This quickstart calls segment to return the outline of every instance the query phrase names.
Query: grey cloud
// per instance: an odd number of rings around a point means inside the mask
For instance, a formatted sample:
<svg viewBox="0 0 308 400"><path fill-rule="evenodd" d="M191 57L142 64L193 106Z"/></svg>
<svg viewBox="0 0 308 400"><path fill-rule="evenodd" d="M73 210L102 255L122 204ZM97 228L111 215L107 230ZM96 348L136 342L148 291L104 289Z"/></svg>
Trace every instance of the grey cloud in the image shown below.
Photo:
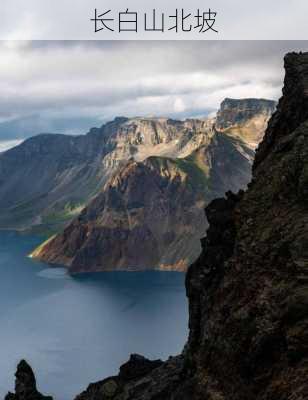
<svg viewBox="0 0 308 400"><path fill-rule="evenodd" d="M224 97L263 97L276 99L280 96L283 77L283 55L289 51L308 50L308 42L277 41L273 42L211 41L140 41L136 42L102 41L25 41L23 42L0 42L1 57L0 62L0 140L22 138L45 131L75 133L85 132L93 125L98 125L118 115L162 115L178 118L204 115L217 109Z"/></svg>

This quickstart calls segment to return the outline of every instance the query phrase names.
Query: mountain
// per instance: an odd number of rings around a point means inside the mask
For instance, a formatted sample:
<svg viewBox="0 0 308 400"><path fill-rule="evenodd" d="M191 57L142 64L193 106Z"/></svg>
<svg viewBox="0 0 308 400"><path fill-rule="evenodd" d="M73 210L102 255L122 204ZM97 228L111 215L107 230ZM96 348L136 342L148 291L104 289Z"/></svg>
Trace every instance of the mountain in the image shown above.
<svg viewBox="0 0 308 400"><path fill-rule="evenodd" d="M175 157L188 154L207 140L212 128L208 121L174 121L166 119L130 119L120 117L100 128L92 128L88 134L80 136L71 136L55 134L42 134L26 140L20 145L0 155L0 228L28 229L30 227L40 227L54 230L58 230L66 222L79 213L82 208L96 193L106 180L121 163L133 158L141 161L149 155L164 155Z"/></svg>
<svg viewBox="0 0 308 400"><path fill-rule="evenodd" d="M0 154L0 229L57 231L78 214L91 198L95 196L117 168L132 158L140 162L151 156L178 158L185 158L195 150L208 143L214 132L214 119L177 121L165 118L130 118L119 117L99 128L92 128L86 135L74 136L55 134L42 134L26 140L18 146ZM273 111L275 103L269 101L257 112L266 115ZM263 135L265 124L260 129Z"/></svg>
<svg viewBox="0 0 308 400"><path fill-rule="evenodd" d="M217 114L216 122L215 126L218 131L223 132L242 139L254 150L263 138L264 129L273 112L272 104L271 101L264 99L244 99L240 100L227 98L221 103L220 109Z"/></svg>
<svg viewBox="0 0 308 400"><path fill-rule="evenodd" d="M0 154L0 228L12 228L19 229L26 228L32 225L47 224L50 217L61 220L62 214L64 219L66 215L73 214L75 209L79 209L91 193L95 193L95 189L100 181L99 170L100 157L96 154L102 140L96 135L90 135L75 137L53 134L43 134L26 140L18 146Z"/></svg>
<svg viewBox="0 0 308 400"><path fill-rule="evenodd" d="M198 239L205 234L206 221L203 210L205 204L217 195L221 195L230 187L237 189L245 186L249 179L253 152L241 142L225 135L216 132L211 138L208 145L201 147L186 158L174 159L163 157L149 157L143 162L130 161L109 180L102 190L71 224L66 227L62 233L53 237L35 251L32 256L50 263L69 266L70 273L121 269L130 270L150 269L173 270L185 270L189 264L197 258L201 250ZM139 249L140 243L144 244L141 252Z"/></svg>
<svg viewBox="0 0 308 400"><path fill-rule="evenodd" d="M226 117L222 109L217 120L187 120L182 122L163 119L153 120L123 120L121 127L112 139L117 143L103 161L108 169L115 168L114 172L96 196L65 229L62 233L52 237L33 252L31 256L52 264L59 264L67 266L71 273L101 271L122 269L129 270L157 269L164 270L184 270L199 256L201 249L199 240L205 233L206 222L203 209L210 200L225 193L230 188L235 191L245 187L251 176L251 165L254 155L250 145L232 131L218 131L215 124ZM229 108L235 107L234 114L240 108L242 113L240 119L242 129L252 124L251 118L264 120L263 128L275 103L271 101L261 100L248 101L244 100L234 100ZM258 129L250 134L249 139L254 135L261 136L261 124ZM246 101L249 106L246 120L243 115ZM144 243L144 250L139 252L139 243ZM129 161L124 160L133 154Z"/></svg>
<svg viewBox="0 0 308 400"><path fill-rule="evenodd" d="M307 398L308 388L308 311L308 87L308 53L290 53L285 58L286 73L283 94L276 111L269 123L263 140L257 152L253 167L252 178L247 190L236 195L228 192L226 197L214 200L205 208L209 225L206 238L202 239L202 252L198 260L189 268L186 279L186 289L189 302L189 339L181 355L169 358L166 362L150 361L141 356L132 355L129 361L120 367L119 374L89 385L75 400L185 400L189 399L198 400L303 400ZM27 387L26 376L17 375L16 387ZM18 390L15 395L9 393L7 400L20 399Z"/></svg>

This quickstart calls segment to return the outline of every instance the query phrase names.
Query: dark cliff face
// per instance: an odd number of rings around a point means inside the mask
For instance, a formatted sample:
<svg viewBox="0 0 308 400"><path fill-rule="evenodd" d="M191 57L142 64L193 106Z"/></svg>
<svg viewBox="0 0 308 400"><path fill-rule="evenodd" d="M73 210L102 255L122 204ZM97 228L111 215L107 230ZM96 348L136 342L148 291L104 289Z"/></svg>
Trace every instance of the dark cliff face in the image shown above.
<svg viewBox="0 0 308 400"><path fill-rule="evenodd" d="M38 392L36 385L36 380L33 372L31 368L24 359L17 365L17 370L15 374L15 394L9 392L6 396L4 400L53 400L51 396L45 396Z"/></svg>
<svg viewBox="0 0 308 400"><path fill-rule="evenodd" d="M186 177L172 160L149 158L145 164L131 161L107 183L103 190L61 234L52 239L34 255L48 262L68 265L70 272L102 271L106 270L167 269L181 270L186 267L191 257L196 258L200 252L195 236L202 235L206 221L202 213L202 202L198 207L197 202L202 200L201 195L191 186L186 183ZM199 218L204 219L198 230L191 230L192 222L197 225ZM181 247L183 251L175 254ZM164 174L160 172L160 168L164 169Z"/></svg>
<svg viewBox="0 0 308 400"><path fill-rule="evenodd" d="M216 200L206 209L210 225L202 254L198 261L191 267L187 276L187 290L190 302L190 334L186 353L188 369L195 398L244 399L305 399L308 394L307 372L308 340L307 334L308 310L308 232L307 216L308 120L307 88L308 54L290 54L285 57L286 73L284 94L266 132L265 139L258 150L253 170L253 178L248 190L238 196L228 196L226 200Z"/></svg>
<svg viewBox="0 0 308 400"><path fill-rule="evenodd" d="M283 137L286 137L290 134L302 123L308 119L308 97L307 93L308 81L308 60L306 55L299 56L295 53L290 53L285 59L285 67L287 78L284 85L283 91L283 95L279 102L277 111L271 119L267 130L256 157L254 168L256 168L259 164L267 155L269 153L273 151L273 147L276 142Z"/></svg>

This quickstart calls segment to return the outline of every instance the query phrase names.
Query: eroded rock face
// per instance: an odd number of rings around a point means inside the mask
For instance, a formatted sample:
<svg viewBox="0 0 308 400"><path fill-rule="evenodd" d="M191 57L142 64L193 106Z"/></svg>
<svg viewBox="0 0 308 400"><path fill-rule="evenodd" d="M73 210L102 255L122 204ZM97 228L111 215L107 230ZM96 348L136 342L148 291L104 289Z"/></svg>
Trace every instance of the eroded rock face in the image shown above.
<svg viewBox="0 0 308 400"><path fill-rule="evenodd" d="M235 190L245 187L250 178L252 161L254 153L239 140L220 133L215 133L206 145L201 147L184 159L175 159L163 157L149 157L143 162L130 161L111 178L100 193L63 232L50 240L34 252L32 256L53 264L66 265L72 273L92 271L121 270L139 270L152 269L184 271L201 253L200 238L204 236L207 222L204 213L204 206L215 197L223 195L229 187Z"/></svg>
<svg viewBox="0 0 308 400"><path fill-rule="evenodd" d="M149 374L154 370L163 365L162 360L157 360L151 361L140 355L132 354L128 362L122 365L118 376L108 378L98 383L90 384L86 391L77 396L75 400L82 400L91 398L91 400L102 399L111 399L121 393L123 389L127 386L133 385L135 381L141 379Z"/></svg>
<svg viewBox="0 0 308 400"><path fill-rule="evenodd" d="M217 114L216 123L216 129L225 129L236 126L243 126L249 119L263 115L264 117L268 114L269 118L274 111L276 106L276 102L271 100L263 99L255 99L251 98L243 99L236 99L226 98L221 104L220 109Z"/></svg>
<svg viewBox="0 0 308 400"><path fill-rule="evenodd" d="M307 169L308 155L307 86L308 54L289 54L285 58L286 72L284 94L266 132L265 139L259 149L253 171L253 178L248 190L230 203L230 198L225 201L224 211L220 211L214 201L207 209L208 218L216 214L209 230L204 249L200 259L191 267L187 276L187 288L190 301L190 331L187 354L188 369L193 375L195 397L231 399L304 399L308 396L307 364L308 283L307 279L308 255L307 193L303 188ZM227 225L223 230L220 220L224 213ZM292 110L302 110L294 114Z"/></svg>
<svg viewBox="0 0 308 400"><path fill-rule="evenodd" d="M215 125L217 130L222 132L231 134L237 137L244 139L252 148L256 148L262 139L263 136L262 131L264 132L269 119L276 108L276 102L264 99L246 99L240 100L227 98L221 103L220 110L218 111Z"/></svg>
<svg viewBox="0 0 308 400"><path fill-rule="evenodd" d="M205 235L206 223L203 209L212 199L222 196L229 189L235 192L246 187L251 177L251 166L254 156L251 141L259 141L265 131L265 124L276 102L256 99L240 100L227 99L223 102L217 120L196 120L176 121L168 119L151 119L141 118L117 120L109 129L106 141L111 150L103 159L103 165L111 170L117 168L94 200L89 203L77 218L60 233L34 251L32 256L53 264L66 265L72 273L114 270L137 270L152 269L184 271L199 256L201 249L199 239ZM230 107L233 116L227 121L226 114ZM221 123L226 120L227 128L218 130ZM255 120L263 121L257 126Z"/></svg>

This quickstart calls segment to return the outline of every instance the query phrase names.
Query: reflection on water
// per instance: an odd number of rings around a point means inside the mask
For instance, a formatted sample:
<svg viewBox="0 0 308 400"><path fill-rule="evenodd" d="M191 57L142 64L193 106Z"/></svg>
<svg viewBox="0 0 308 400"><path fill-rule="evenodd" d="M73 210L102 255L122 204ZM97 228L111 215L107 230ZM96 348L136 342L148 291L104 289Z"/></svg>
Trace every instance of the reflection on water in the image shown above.
<svg viewBox="0 0 308 400"><path fill-rule="evenodd" d="M42 391L54 395L57 400L69 400L86 387L88 383L116 373L120 364L127 360L130 353L140 353L151 358L163 358L181 351L187 335L187 307L184 286L184 275L179 273L165 272L145 272L137 273L113 272L83 275L72 277L67 274L65 268L49 269L44 265L25 256L41 241L37 237L19 235L12 232L2 232L0 236L0 267L2 276L0 282L0 338L1 342L0 375L0 398L13 386L13 376L17 362L22 358L27 359L36 371L39 387Z"/></svg>
<svg viewBox="0 0 308 400"><path fill-rule="evenodd" d="M40 271L36 274L40 277L50 279L68 279L70 278L68 274L67 275L67 270L64 268L48 268Z"/></svg>

